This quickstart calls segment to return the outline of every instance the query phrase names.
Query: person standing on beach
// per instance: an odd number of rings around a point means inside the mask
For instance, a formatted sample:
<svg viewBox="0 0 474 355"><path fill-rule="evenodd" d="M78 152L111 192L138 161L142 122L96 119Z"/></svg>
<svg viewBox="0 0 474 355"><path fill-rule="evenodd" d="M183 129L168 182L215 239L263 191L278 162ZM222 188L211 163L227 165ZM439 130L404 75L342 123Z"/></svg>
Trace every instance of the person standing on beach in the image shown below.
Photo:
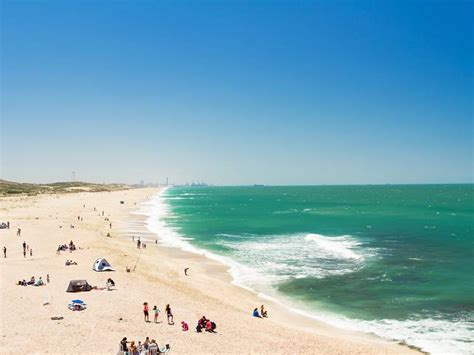
<svg viewBox="0 0 474 355"><path fill-rule="evenodd" d="M110 230L112 227L112 223L109 224Z"/></svg>
<svg viewBox="0 0 474 355"><path fill-rule="evenodd" d="M32 249L30 247L29 253L30 251L30 256L32 256Z"/></svg>
<svg viewBox="0 0 474 355"><path fill-rule="evenodd" d="M7 254L7 249L4 245L3 251L4 255L4 258L7 258L6 252Z"/></svg>
<svg viewBox="0 0 474 355"><path fill-rule="evenodd" d="M17 230L17 236L21 236L21 230L19 227Z"/></svg>
<svg viewBox="0 0 474 355"><path fill-rule="evenodd" d="M144 306L143 310L144 314L144 318L145 322L149 322L149 312L148 303L146 302L142 305Z"/></svg>
<svg viewBox="0 0 474 355"><path fill-rule="evenodd" d="M173 315L169 304L167 304L166 307L165 312L166 310L168 324L171 325L175 324L174 323L173 319Z"/></svg>
<svg viewBox="0 0 474 355"><path fill-rule="evenodd" d="M47 283L50 283L50 277L48 273L46 277Z"/></svg>
<svg viewBox="0 0 474 355"><path fill-rule="evenodd" d="M26 251L26 246L27 246L25 241L24 240L23 245L22 243L24 254Z"/></svg>
<svg viewBox="0 0 474 355"><path fill-rule="evenodd" d="M184 269L184 272L185 276L188 276L187 271L188 273L189 268L188 267Z"/></svg>
<svg viewBox="0 0 474 355"><path fill-rule="evenodd" d="M158 322L158 318L160 311L157 307L156 304L153 308L154 314L154 323L157 323Z"/></svg>

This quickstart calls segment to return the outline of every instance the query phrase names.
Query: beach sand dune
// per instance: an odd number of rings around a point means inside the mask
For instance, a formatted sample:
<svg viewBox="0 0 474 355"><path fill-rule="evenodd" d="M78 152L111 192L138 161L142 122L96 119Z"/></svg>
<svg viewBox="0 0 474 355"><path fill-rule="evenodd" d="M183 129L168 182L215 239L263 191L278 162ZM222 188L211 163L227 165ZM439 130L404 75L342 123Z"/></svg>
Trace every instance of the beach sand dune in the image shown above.
<svg viewBox="0 0 474 355"><path fill-rule="evenodd" d="M171 353L194 354L254 353L259 354L392 354L413 353L417 351L372 336L341 330L289 312L265 301L271 318L261 320L251 317L251 311L264 302L254 294L231 284L225 266L198 255L156 245L152 242L147 242L147 248L139 250L131 239L131 230L145 238L156 238L145 229L145 217L129 214L141 202L159 190L146 188L108 192L78 193L24 197L5 197L0 200L1 221L10 221L10 229L0 230L0 248L7 247L7 258L0 259L1 275L1 328L0 353L16 353L25 351L31 353L117 353L120 340L125 336L130 340L156 339L160 346L170 343ZM70 280L85 279L93 286L104 287L109 276L116 282L116 290L96 290L75 294L66 292ZM217 334L195 332L196 321L204 315L217 323ZM143 302L148 302L150 309L156 304L161 311L158 324L143 322ZM18 280L42 277L45 282L47 273L52 281L46 287L16 286ZM101 273L92 271L93 262L100 257L105 257L117 271ZM70 311L66 306L74 299L80 299L87 303L87 310L80 312ZM59 244L68 244L72 239L78 250L55 253ZM168 325L164 311L168 302L173 309L175 325ZM33 256L23 256L23 240L33 251ZM190 325L190 331L184 333L179 325L183 319ZM67 259L74 260L78 265L64 266ZM190 276L184 276L183 269L190 267ZM136 264L135 272L126 273L126 266L133 269ZM17 228L21 228L21 236L16 236Z"/></svg>

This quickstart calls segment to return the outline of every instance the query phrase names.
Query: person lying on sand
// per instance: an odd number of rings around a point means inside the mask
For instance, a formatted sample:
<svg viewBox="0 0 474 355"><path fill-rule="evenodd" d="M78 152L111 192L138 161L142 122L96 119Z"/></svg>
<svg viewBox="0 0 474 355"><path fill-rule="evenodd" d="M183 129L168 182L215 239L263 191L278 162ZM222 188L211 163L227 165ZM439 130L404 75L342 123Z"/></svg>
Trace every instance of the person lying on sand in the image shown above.
<svg viewBox="0 0 474 355"><path fill-rule="evenodd" d="M255 317L262 318L258 311L258 308L255 308L253 312L253 317Z"/></svg>

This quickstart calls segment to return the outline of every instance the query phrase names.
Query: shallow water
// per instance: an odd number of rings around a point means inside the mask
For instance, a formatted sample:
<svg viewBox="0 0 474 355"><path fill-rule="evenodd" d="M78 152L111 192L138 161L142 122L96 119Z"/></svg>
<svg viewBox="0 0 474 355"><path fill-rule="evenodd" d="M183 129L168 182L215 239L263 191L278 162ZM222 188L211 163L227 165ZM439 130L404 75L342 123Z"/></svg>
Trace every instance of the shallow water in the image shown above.
<svg viewBox="0 0 474 355"><path fill-rule="evenodd" d="M362 330L409 343L432 353L472 353L474 302L473 297L474 185L411 185L407 186L326 186L304 187L184 187L168 189L151 204L150 224L163 238L162 242L194 251L201 249L211 252L212 256L230 264L232 274L238 284L281 299L285 303L316 317L347 328Z"/></svg>

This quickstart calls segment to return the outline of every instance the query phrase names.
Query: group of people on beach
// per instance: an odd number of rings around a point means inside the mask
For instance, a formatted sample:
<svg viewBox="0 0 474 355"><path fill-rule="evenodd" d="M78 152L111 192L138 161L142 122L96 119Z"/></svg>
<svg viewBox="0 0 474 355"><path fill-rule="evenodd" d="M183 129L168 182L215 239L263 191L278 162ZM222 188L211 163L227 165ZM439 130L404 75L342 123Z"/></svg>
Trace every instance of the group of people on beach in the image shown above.
<svg viewBox="0 0 474 355"><path fill-rule="evenodd" d="M30 280L31 281L27 281L24 279L17 282L17 285L24 286L32 285L33 286L44 286L45 284L41 276L37 280L33 275ZM50 278L49 274L47 274L46 281L48 283L50 283Z"/></svg>
<svg viewBox="0 0 474 355"><path fill-rule="evenodd" d="M200 332L204 331L212 333L216 333L216 323L210 320L204 316L198 320L196 328L196 332ZM167 319L167 323L170 325L174 325L174 317L171 308L168 303L165 308ZM144 321L148 323L150 320L150 314L148 302L144 302L143 305ZM158 323L158 320L160 312L156 305L152 308L154 319L154 323ZM189 326L186 321L182 321L181 326L183 331L189 331Z"/></svg>
<svg viewBox="0 0 474 355"><path fill-rule="evenodd" d="M204 316L202 316L202 318L198 320L196 328L196 330L199 334L200 333L204 330L204 331L212 333L216 333L216 323L208 319Z"/></svg>
<svg viewBox="0 0 474 355"><path fill-rule="evenodd" d="M254 317L261 318L267 318L268 316L268 314L264 307L264 305L261 305L260 310L260 314L258 308L256 308L254 309L252 314Z"/></svg>
<svg viewBox="0 0 474 355"><path fill-rule="evenodd" d="M158 345L155 339L150 340L148 336L143 343L140 341L137 342L133 341L128 341L127 337L125 337L120 341L120 345L119 354L122 355L152 355L167 354L170 350L170 345L168 344L162 347Z"/></svg>
<svg viewBox="0 0 474 355"><path fill-rule="evenodd" d="M172 312L171 308L169 304L167 304L165 308L166 315L167 317L167 321L169 325L174 325L174 321ZM150 322L149 317L149 306L147 302L143 302L143 308L144 318L145 322ZM158 319L160 312L156 305L153 307L154 323L158 323Z"/></svg>
<svg viewBox="0 0 474 355"><path fill-rule="evenodd" d="M32 256L33 256L33 250L28 246L30 245L27 245L25 241L22 243L23 251L23 255L25 259L27 254L29 251L29 255Z"/></svg>
<svg viewBox="0 0 474 355"><path fill-rule="evenodd" d="M60 254L61 251L71 250L69 251L71 252L76 250L76 246L72 240L71 240L69 244L70 245L65 244L59 245L57 249L57 254Z"/></svg>

